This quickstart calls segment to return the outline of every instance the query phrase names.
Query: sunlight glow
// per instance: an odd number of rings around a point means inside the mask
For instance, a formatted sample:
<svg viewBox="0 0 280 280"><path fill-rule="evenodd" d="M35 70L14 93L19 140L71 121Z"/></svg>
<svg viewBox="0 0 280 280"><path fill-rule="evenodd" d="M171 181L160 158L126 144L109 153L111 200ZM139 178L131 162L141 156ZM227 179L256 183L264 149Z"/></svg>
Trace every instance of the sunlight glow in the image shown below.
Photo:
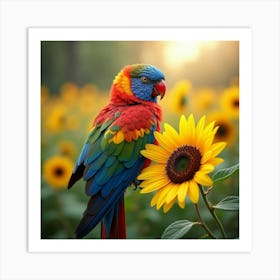
<svg viewBox="0 0 280 280"><path fill-rule="evenodd" d="M174 42L169 42L166 46L165 52L169 64L171 61L172 63L181 64L192 61L196 60L199 56L202 49L205 48L209 48L214 47L216 43L212 41L178 41Z"/></svg>

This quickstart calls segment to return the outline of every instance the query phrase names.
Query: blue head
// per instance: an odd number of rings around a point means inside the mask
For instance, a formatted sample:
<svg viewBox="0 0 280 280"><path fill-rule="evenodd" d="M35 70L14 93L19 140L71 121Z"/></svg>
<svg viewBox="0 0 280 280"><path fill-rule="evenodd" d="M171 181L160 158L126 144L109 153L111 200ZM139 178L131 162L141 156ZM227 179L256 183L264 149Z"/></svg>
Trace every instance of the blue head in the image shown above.
<svg viewBox="0 0 280 280"><path fill-rule="evenodd" d="M136 64L130 66L129 72L130 76L130 84L131 90L136 97L143 100L147 101L156 102L157 100L157 96L161 95L161 99L164 95L166 90L165 79L164 74L160 70L155 67L151 65L143 64Z"/></svg>

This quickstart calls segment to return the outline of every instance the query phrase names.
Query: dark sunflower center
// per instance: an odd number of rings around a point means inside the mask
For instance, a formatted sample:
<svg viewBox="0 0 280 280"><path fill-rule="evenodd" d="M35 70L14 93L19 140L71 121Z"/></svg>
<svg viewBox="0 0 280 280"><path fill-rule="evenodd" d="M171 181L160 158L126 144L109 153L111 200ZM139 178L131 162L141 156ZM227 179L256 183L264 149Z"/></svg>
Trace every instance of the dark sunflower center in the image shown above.
<svg viewBox="0 0 280 280"><path fill-rule="evenodd" d="M201 157L202 157L199 151L199 150L194 147L185 145L175 150L169 158L166 165L166 171L167 175L172 182L175 183L181 183L192 179L195 173L199 170Z"/></svg>
<svg viewBox="0 0 280 280"><path fill-rule="evenodd" d="M187 97L186 96L182 96L179 102L179 106L182 107L186 106L187 104Z"/></svg>
<svg viewBox="0 0 280 280"><path fill-rule="evenodd" d="M228 135L229 131L229 129L227 125L223 124L219 124L219 127L217 132L217 136L222 137L224 137Z"/></svg>
<svg viewBox="0 0 280 280"><path fill-rule="evenodd" d="M60 167L56 167L54 170L54 175L57 177L59 177L63 175L64 173L64 169Z"/></svg>
<svg viewBox="0 0 280 280"><path fill-rule="evenodd" d="M181 172L187 169L190 161L189 158L184 155L182 155L175 159L175 161L174 168L177 170L175 171Z"/></svg>
<svg viewBox="0 0 280 280"><path fill-rule="evenodd" d="M234 107L239 108L239 101L240 100L236 99L235 100L234 99L232 103Z"/></svg>

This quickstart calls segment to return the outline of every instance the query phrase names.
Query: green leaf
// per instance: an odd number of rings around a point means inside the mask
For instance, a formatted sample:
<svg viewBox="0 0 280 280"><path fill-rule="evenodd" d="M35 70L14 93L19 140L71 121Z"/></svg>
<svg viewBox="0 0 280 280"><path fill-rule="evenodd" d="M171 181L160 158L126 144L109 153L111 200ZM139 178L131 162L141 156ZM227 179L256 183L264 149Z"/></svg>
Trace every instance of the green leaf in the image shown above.
<svg viewBox="0 0 280 280"><path fill-rule="evenodd" d="M194 224L197 224L197 222L194 222L186 220L178 220L168 226L164 231L161 237L163 239L178 239L184 236L191 228Z"/></svg>
<svg viewBox="0 0 280 280"><path fill-rule="evenodd" d="M226 179L232 175L236 172L239 171L239 163L236 163L238 164L232 166L228 168L223 168L225 169L218 170L213 174L212 179L214 183L218 181L221 181Z"/></svg>
<svg viewBox="0 0 280 280"><path fill-rule="evenodd" d="M228 196L223 199L216 205L212 206L213 208L222 210L231 211L238 211L239 209L239 197L235 196Z"/></svg>

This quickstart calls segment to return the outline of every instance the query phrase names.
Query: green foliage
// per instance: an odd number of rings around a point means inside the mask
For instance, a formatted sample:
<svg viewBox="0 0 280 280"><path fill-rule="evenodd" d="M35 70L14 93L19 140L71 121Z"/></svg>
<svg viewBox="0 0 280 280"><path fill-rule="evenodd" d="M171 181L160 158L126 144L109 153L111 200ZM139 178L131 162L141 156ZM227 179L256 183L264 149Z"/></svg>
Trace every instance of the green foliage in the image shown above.
<svg viewBox="0 0 280 280"><path fill-rule="evenodd" d="M193 225L198 224L197 222L194 222L186 220L178 220L180 221L176 221L167 227L163 233L161 238L164 239L177 239L181 238L186 235Z"/></svg>
<svg viewBox="0 0 280 280"><path fill-rule="evenodd" d="M205 236L209 236L212 238L217 238L217 228L223 238L227 238L226 232L220 219L215 212L215 210L235 211L239 210L239 196L228 196L224 198L218 203L214 205L208 200L207 195L211 192L205 192L202 186L200 186L200 193L203 198L204 206L205 208L203 212L199 210L199 207L196 207L199 215L197 222L192 222L188 220L178 220L170 224L164 231L161 238L172 239L176 239L181 238L187 234L194 224L199 224L206 230L206 235L204 235L200 238L205 238ZM234 166L216 171L212 176L212 180L215 182L221 182L235 175L239 169L239 164L232 165ZM235 221L238 220L238 216L234 215L235 216L231 216ZM210 220L211 230L207 225ZM229 238L236 238L237 236L233 237L231 233ZM212 219L213 224L209 218L213 218Z"/></svg>
<svg viewBox="0 0 280 280"><path fill-rule="evenodd" d="M219 182L217 181L222 181L226 179L232 175L236 172L239 171L239 163L236 164L228 168L225 168L217 171L213 174L212 178L214 183Z"/></svg>
<svg viewBox="0 0 280 280"><path fill-rule="evenodd" d="M222 199L218 204L211 206L215 209L230 211L238 211L239 209L239 197L233 196L229 196Z"/></svg>

